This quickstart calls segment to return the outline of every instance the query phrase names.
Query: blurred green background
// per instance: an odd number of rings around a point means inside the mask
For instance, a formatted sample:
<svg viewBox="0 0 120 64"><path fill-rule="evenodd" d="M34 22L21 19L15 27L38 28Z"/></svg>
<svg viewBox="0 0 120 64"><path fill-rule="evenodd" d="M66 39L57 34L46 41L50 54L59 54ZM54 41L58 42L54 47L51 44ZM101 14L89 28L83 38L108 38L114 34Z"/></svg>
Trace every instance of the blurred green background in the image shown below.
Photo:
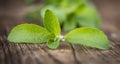
<svg viewBox="0 0 120 64"><path fill-rule="evenodd" d="M42 25L42 19L44 12L45 9L48 8L53 9L58 17L60 21L62 27L64 31L68 31L73 29L77 27L85 26L97 28L100 28L100 24L102 27L105 23L109 23L116 26L118 28L120 27L119 25L120 17L119 19L120 13L119 0L88 0L70 0L0 0L0 22L1 27L0 30L3 31L5 27L6 30L6 25L10 25L10 27L14 27L12 26L23 23L35 23L41 25ZM88 2L83 2L86 1Z"/></svg>

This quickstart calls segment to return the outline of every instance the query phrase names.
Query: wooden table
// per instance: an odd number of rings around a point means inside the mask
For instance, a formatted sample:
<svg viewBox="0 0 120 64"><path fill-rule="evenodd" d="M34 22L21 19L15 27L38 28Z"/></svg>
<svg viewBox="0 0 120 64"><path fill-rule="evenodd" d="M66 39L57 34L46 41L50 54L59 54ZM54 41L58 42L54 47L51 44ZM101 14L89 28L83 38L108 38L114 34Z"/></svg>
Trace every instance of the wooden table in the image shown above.
<svg viewBox="0 0 120 64"><path fill-rule="evenodd" d="M104 50L106 51L95 49L89 48L78 45L69 44L65 42L62 42L59 47L58 49L54 50L49 49L45 44L14 44L10 42L7 41L7 34L8 34L7 30L11 28L8 25L6 28L6 32L4 32L4 34L0 36L0 64L120 64L120 42L119 38L118 38L120 34L118 29L113 26L109 25L108 24L105 28L101 29L108 35L110 42L111 45L109 50Z"/></svg>

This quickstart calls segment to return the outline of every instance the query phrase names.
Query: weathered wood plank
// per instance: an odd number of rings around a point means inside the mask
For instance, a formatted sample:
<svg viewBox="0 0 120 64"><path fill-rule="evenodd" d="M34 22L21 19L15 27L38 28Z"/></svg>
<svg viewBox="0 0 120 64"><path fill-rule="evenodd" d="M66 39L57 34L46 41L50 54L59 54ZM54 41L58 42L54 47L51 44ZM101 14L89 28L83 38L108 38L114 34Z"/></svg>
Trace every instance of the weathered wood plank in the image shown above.
<svg viewBox="0 0 120 64"><path fill-rule="evenodd" d="M47 48L43 48L50 56L54 58L58 61L61 63L59 64L64 64L62 63L67 64L72 64L76 63L76 59L75 61L74 57L70 44L63 42L62 42L59 47L58 49L54 50L49 49Z"/></svg>

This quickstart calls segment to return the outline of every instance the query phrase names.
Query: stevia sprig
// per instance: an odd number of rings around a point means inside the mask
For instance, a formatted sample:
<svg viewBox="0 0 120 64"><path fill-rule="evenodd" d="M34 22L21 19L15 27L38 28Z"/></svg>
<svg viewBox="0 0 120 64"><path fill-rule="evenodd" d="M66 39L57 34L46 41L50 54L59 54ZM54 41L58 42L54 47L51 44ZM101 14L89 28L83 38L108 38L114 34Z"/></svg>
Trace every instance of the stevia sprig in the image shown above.
<svg viewBox="0 0 120 64"><path fill-rule="evenodd" d="M34 24L22 24L17 26L12 29L8 37L8 39L10 42L19 43L34 43L32 44L39 43L47 43L47 46L52 49L56 49L59 45L61 39L65 39L64 40L64 41L74 44L78 44L94 48L96 48L104 50L109 49L109 41L107 37L103 32L98 29L86 27L78 28L71 31L62 37L64 38L61 38L60 32L61 34L60 24L59 24L57 16L50 10L46 10L44 18L44 27L39 26Z"/></svg>

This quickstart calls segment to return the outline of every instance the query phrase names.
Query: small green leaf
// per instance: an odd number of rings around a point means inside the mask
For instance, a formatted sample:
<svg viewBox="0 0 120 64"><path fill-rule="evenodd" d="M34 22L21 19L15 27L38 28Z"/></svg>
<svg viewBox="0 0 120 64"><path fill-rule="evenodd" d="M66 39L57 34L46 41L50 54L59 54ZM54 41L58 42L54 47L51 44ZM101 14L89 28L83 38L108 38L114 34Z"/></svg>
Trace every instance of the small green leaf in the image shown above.
<svg viewBox="0 0 120 64"><path fill-rule="evenodd" d="M85 5L85 7L83 4L82 9L80 6L77 11L76 9L75 15L76 14L75 18L77 22L78 22L80 26L85 27L99 28L100 28L100 17L98 13L94 7L89 5Z"/></svg>
<svg viewBox="0 0 120 64"><path fill-rule="evenodd" d="M59 36L61 31L60 27L57 16L50 10L46 10L44 18L44 25L47 30L53 34L57 36Z"/></svg>
<svg viewBox="0 0 120 64"><path fill-rule="evenodd" d="M65 11L61 9L59 9L59 7L52 6L50 5L46 5L48 6L45 6L41 9L40 13L41 11L41 16L44 18L45 11L48 9L54 11L54 12L57 16L59 20L60 23L64 22L64 20L65 22L67 18L66 14L67 15Z"/></svg>
<svg viewBox="0 0 120 64"><path fill-rule="evenodd" d="M34 24L23 24L19 25L14 28L13 28L8 37L8 39L10 42L21 43L40 43L47 42L50 37L51 34L44 28Z"/></svg>
<svg viewBox="0 0 120 64"><path fill-rule="evenodd" d="M72 31L66 35L64 37L65 41L72 43L79 44L90 47L102 49L105 50L103 49L108 49L109 47L109 41L105 34L101 31L97 29L93 28L90 28L85 27L81 28L78 28Z"/></svg>
<svg viewBox="0 0 120 64"><path fill-rule="evenodd" d="M63 27L64 31L69 31L77 27L76 24L76 22L75 21L71 19L71 20L64 22L64 23Z"/></svg>
<svg viewBox="0 0 120 64"><path fill-rule="evenodd" d="M84 4L85 0L63 0L61 3L60 8L64 10L65 11L67 12L65 13L71 13L75 11L77 7L78 9L78 6L81 6L79 5Z"/></svg>
<svg viewBox="0 0 120 64"><path fill-rule="evenodd" d="M47 46L52 49L56 49L59 45L60 43L60 39L58 38L56 39L51 39L47 42Z"/></svg>

